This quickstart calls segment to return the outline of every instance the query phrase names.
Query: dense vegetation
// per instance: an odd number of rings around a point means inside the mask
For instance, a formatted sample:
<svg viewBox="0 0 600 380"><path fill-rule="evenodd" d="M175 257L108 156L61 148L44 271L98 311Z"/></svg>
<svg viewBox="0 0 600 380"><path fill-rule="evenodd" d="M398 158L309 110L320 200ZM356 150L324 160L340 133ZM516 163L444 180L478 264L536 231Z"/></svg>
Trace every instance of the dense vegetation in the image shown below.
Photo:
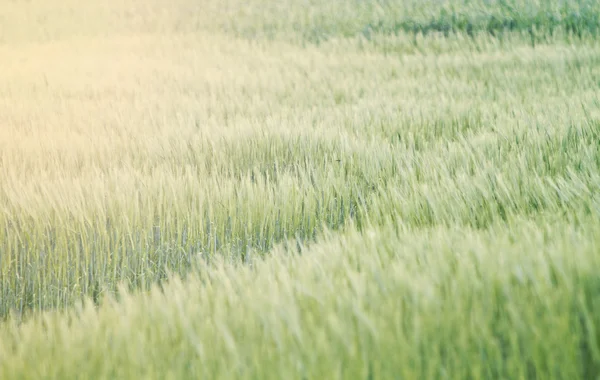
<svg viewBox="0 0 600 380"><path fill-rule="evenodd" d="M227 1L138 1L85 4L73 1L4 3L0 28L0 196L0 379L80 378L597 378L600 374L600 46L600 6L594 1L340 1L321 2Z"/></svg>

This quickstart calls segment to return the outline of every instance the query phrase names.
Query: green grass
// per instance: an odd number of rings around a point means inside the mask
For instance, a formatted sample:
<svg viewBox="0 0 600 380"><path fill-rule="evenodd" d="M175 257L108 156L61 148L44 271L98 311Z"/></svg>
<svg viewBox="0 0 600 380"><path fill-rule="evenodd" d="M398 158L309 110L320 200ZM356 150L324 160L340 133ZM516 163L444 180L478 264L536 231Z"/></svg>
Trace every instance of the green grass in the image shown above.
<svg viewBox="0 0 600 380"><path fill-rule="evenodd" d="M428 35L436 32L447 36L461 32L471 38L481 34L489 34L501 39L507 34L516 32L527 36L532 43L547 41L557 34L580 38L584 36L597 36L600 31L600 7L597 1L589 0L566 1L562 0L539 0L535 1L513 0L399 0L359 1L337 0L325 2L307 0L300 9L294 1L275 2L267 0L256 1L251 8L236 0L229 0L221 16L214 17L214 23L222 29L245 38L291 38L318 43L332 38L361 36L370 39L373 34L397 34L402 33ZM291 7L295 12L288 12Z"/></svg>
<svg viewBox="0 0 600 380"><path fill-rule="evenodd" d="M111 301L97 310L91 303L63 314L50 314L19 326L7 322L0 330L5 361L1 367L3 378L159 378L420 378L594 378L600 368L598 358L599 279L600 259L598 255L600 224L597 218L578 227L554 218L534 221L511 217L510 226L500 222L484 230L450 227L412 228L404 225L326 237L301 255L280 248L251 266L232 266L220 260L209 265L199 262L196 274L184 281L175 280L146 294L132 295L123 292L118 302Z"/></svg>
<svg viewBox="0 0 600 380"><path fill-rule="evenodd" d="M76 2L7 4L0 26L0 80L7 85L0 95L0 298L0 379L141 378L487 378L594 379L600 377L600 60L598 4L591 1L486 2L482 1L378 2L274 2L254 0L250 6L238 1L195 3L179 0L172 3L134 1L83 5Z"/></svg>

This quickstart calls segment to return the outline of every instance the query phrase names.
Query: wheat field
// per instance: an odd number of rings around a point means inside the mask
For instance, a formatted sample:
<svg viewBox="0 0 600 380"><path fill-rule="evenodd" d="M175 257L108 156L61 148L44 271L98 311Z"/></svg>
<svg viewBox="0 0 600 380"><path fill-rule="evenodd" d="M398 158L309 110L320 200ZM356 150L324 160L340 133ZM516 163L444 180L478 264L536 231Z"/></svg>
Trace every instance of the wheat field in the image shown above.
<svg viewBox="0 0 600 380"><path fill-rule="evenodd" d="M0 379L600 379L600 42L600 5L590 0L428 0L241 1L139 0L92 2L33 0L0 4Z"/></svg>

